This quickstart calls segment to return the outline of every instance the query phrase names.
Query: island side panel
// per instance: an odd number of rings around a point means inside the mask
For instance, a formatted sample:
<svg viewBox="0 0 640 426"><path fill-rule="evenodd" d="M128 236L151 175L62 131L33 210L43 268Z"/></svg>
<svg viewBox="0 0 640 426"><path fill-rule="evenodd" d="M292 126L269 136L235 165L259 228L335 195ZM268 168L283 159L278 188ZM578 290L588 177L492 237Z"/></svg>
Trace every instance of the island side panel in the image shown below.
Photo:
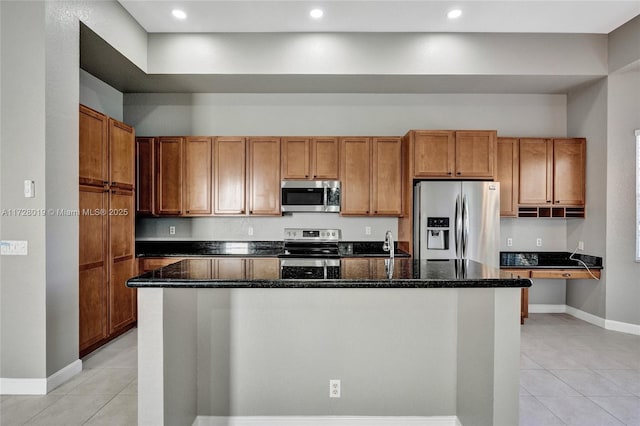
<svg viewBox="0 0 640 426"><path fill-rule="evenodd" d="M164 424L164 363L163 332L164 288L147 288L138 290L137 294L138 304L138 426L155 426Z"/></svg>
<svg viewBox="0 0 640 426"><path fill-rule="evenodd" d="M163 341L164 359L164 424L174 426L191 426L197 416L197 291L193 289L164 289L164 312L163 319L164 337Z"/></svg>
<svg viewBox="0 0 640 426"><path fill-rule="evenodd" d="M458 293L457 410L457 415L462 425L487 426L507 426L518 424L520 331L519 314L519 289L504 288L492 289L459 289Z"/></svg>
<svg viewBox="0 0 640 426"><path fill-rule="evenodd" d="M384 416L454 416L456 407L456 346L457 302L456 289L329 289L199 289L198 343L199 416L276 416L297 415L322 416L345 415ZM342 383L342 398L329 398L329 379L340 379Z"/></svg>

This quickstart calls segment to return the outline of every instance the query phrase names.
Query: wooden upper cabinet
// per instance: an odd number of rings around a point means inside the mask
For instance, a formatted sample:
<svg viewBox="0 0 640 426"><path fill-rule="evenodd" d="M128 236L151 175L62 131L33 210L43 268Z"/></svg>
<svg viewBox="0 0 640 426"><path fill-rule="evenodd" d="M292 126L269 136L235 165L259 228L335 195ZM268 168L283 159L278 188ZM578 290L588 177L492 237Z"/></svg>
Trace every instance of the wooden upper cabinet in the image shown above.
<svg viewBox="0 0 640 426"><path fill-rule="evenodd" d="M183 196L184 206L183 210L185 215L212 215L212 140L208 137L187 137L184 142L184 179Z"/></svg>
<svg viewBox="0 0 640 426"><path fill-rule="evenodd" d="M135 185L135 133L132 127L116 120L109 118L109 177L111 186L126 189L133 189Z"/></svg>
<svg viewBox="0 0 640 426"><path fill-rule="evenodd" d="M313 179L336 180L339 178L339 153L338 138L330 137L324 137L320 138L313 138L311 141L311 175Z"/></svg>
<svg viewBox="0 0 640 426"><path fill-rule="evenodd" d="M518 213L519 166L519 140L516 138L498 138L497 145L497 179L500 183L500 215L504 217L517 217Z"/></svg>
<svg viewBox="0 0 640 426"><path fill-rule="evenodd" d="M371 147L372 169L372 194L371 198L373 215L389 215L398 216L402 214L402 142L400 138L373 138Z"/></svg>
<svg viewBox="0 0 640 426"><path fill-rule="evenodd" d="M180 137L160 137L157 143L157 178L156 185L157 205L156 212L161 215L181 215L183 212L183 189L182 185L183 173L183 148L184 138Z"/></svg>
<svg viewBox="0 0 640 426"><path fill-rule="evenodd" d="M155 138L139 137L136 141L136 213L143 215L155 215Z"/></svg>
<svg viewBox="0 0 640 426"><path fill-rule="evenodd" d="M246 214L246 209L245 183L246 181L246 143L245 138L237 137L217 137L214 142L214 214L229 215Z"/></svg>
<svg viewBox="0 0 640 426"><path fill-rule="evenodd" d="M553 201L554 205L575 206L581 206L585 204L586 175L586 140L583 138L575 138L571 139L553 139L553 146L554 151L553 172L554 176L553 191L554 196Z"/></svg>
<svg viewBox="0 0 640 426"><path fill-rule="evenodd" d="M340 140L340 165L341 187L341 215L369 215L371 210L371 159L370 152L371 140L367 138L352 137L354 138L344 138Z"/></svg>
<svg viewBox="0 0 640 426"><path fill-rule="evenodd" d="M307 138L282 138L281 172L283 179L307 179L311 178L310 165L310 147L311 141Z"/></svg>
<svg viewBox="0 0 640 426"><path fill-rule="evenodd" d="M455 167L455 133L451 131L414 131L413 140L414 162L414 177L452 177Z"/></svg>
<svg viewBox="0 0 640 426"><path fill-rule="evenodd" d="M455 131L455 138L456 143L455 150L455 173L456 177L493 179L496 170L495 166L496 160L496 131Z"/></svg>
<svg viewBox="0 0 640 426"><path fill-rule="evenodd" d="M519 192L519 204L530 205L551 205L552 200L553 182L553 140L547 139L521 138L519 144L520 165Z"/></svg>
<svg viewBox="0 0 640 426"><path fill-rule="evenodd" d="M108 117L87 107L80 105L79 110L79 180L80 184L99 185L97 186L107 185L109 181L108 162Z"/></svg>
<svg viewBox="0 0 640 426"><path fill-rule="evenodd" d="M249 213L253 215L281 215L280 204L280 138L262 137L249 138L249 156L248 160L249 180Z"/></svg>
<svg viewBox="0 0 640 426"><path fill-rule="evenodd" d="M313 179L334 180L338 180L339 164L338 160L339 154L338 139L333 137L301 138L290 138L282 138L282 150L281 167L282 179Z"/></svg>

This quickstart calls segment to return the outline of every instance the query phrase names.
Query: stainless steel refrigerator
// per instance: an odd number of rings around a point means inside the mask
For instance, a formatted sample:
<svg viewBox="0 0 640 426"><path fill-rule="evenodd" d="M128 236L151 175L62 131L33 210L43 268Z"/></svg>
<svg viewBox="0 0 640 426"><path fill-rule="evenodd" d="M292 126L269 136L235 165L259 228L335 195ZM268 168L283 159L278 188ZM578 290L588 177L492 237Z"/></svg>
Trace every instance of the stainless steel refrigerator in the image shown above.
<svg viewBox="0 0 640 426"><path fill-rule="evenodd" d="M499 268L500 187L498 182L466 181L421 181L414 186L414 257L421 259L468 259Z"/></svg>

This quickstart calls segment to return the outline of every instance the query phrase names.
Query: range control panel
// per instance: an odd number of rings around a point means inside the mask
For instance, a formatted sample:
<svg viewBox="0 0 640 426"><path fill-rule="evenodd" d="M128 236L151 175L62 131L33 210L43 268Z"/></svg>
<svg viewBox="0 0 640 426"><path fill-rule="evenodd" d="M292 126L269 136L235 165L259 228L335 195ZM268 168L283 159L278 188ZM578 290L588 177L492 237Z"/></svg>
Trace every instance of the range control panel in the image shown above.
<svg viewBox="0 0 640 426"><path fill-rule="evenodd" d="M341 230L337 229L316 229L294 228L284 228L284 240L309 241L341 241Z"/></svg>

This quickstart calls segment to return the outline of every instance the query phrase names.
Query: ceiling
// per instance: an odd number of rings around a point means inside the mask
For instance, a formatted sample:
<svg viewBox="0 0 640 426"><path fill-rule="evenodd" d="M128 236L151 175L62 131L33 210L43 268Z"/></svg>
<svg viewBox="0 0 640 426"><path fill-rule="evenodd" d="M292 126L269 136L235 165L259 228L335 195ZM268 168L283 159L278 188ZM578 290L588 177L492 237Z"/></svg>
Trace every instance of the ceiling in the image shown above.
<svg viewBox="0 0 640 426"><path fill-rule="evenodd" d="M584 33L607 34L639 14L640 10L640 0L569 0L499 0L493 1L479 0L461 1L439 0L191 0L119 0L123 7L150 33L163 32L501 32L534 33ZM460 18L453 20L447 18L447 13L455 7L463 12ZM312 8L323 9L324 15L321 19L310 18L309 13ZM177 8L182 9L187 15L186 19L180 20L173 17L171 11Z"/></svg>

